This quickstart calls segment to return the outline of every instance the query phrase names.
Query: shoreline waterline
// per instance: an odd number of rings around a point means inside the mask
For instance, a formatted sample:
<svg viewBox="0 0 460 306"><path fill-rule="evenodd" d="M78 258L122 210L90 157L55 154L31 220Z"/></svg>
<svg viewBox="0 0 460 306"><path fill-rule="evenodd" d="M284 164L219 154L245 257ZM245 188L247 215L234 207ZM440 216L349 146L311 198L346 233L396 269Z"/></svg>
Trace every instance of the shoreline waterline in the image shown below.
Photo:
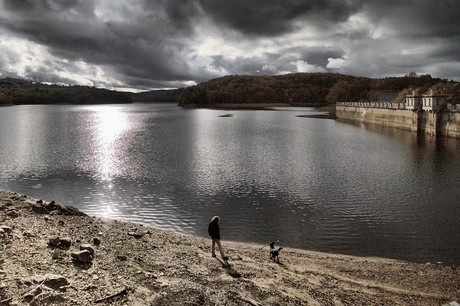
<svg viewBox="0 0 460 306"><path fill-rule="evenodd" d="M373 260L393 262L405 262L417 264L430 264L443 265L443 262L429 263L431 262L424 263L420 263L386 257L372 256L363 256L339 253L326 252L307 249L293 247L287 246L278 240L276 244L284 248L298 253L315 254L323 256L338 257L360 260ZM116 218L89 215L83 212L87 217L98 219L104 222L118 222L136 225L148 228L153 228L157 230L162 231L197 239L206 239L209 237L180 232L169 229L158 228L141 222L125 220ZM258 242L253 242L230 240L223 238L221 242L236 245L240 245L264 249L268 249L270 241L265 244ZM42 203L48 203L52 202L44 199L33 198L23 194L7 190L0 190L0 194L5 193L26 198L33 202ZM66 205L72 207L77 210L79 209L71 205ZM445 266L451 266L450 264Z"/></svg>
<svg viewBox="0 0 460 306"><path fill-rule="evenodd" d="M352 305L388 304L395 305L441 305L460 299L457 286L460 281L458 268L414 263L378 258L364 258L287 248L281 249L279 262L270 259L268 246L227 241L221 241L228 260L211 257L210 239L186 235L131 223L80 215L74 211L69 215L53 210L45 214L37 212L46 208L59 206L45 201L40 204L34 199L12 192L0 191L0 238L4 243L4 247L0 252L0 301L7 304L20 304L26 302L34 304L48 304L53 303L83 305L105 302L114 305L183 305L184 301L209 305L303 305L308 304L331 305L331 301ZM81 262L77 254L93 251L88 261ZM67 245L53 244L62 239Z"/></svg>

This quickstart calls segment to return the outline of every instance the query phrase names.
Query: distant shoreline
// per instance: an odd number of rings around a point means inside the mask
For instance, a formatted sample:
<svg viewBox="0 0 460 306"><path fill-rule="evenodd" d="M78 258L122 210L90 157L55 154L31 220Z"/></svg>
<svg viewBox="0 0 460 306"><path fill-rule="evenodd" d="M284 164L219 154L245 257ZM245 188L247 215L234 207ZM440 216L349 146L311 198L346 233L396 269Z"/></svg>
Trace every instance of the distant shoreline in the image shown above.
<svg viewBox="0 0 460 306"><path fill-rule="evenodd" d="M279 107L306 107L321 108L326 106L310 103L220 103L218 104L205 104L201 105L195 104L177 105L183 108L199 108L212 109L233 110L272 110Z"/></svg>
<svg viewBox="0 0 460 306"><path fill-rule="evenodd" d="M306 103L298 104L274 103L223 103L222 104L202 105L188 104L190 105L179 105L180 107L187 108L203 108L207 109L230 110L275 110L275 108L290 107L310 107L315 108L321 111L328 112L325 114L299 115L295 117L309 118L332 119L336 119L335 110L335 106L319 106L315 104L304 104Z"/></svg>

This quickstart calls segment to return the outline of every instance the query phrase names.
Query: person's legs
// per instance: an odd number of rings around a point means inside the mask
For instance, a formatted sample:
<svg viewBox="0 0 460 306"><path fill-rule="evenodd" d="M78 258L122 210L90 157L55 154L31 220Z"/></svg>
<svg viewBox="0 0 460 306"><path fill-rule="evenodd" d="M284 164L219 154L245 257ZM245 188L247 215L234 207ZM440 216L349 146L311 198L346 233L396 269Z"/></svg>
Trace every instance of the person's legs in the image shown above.
<svg viewBox="0 0 460 306"><path fill-rule="evenodd" d="M212 238L212 248L211 246L212 257L215 257L216 256L215 251L215 246L216 242L215 239Z"/></svg>
<svg viewBox="0 0 460 306"><path fill-rule="evenodd" d="M225 258L226 256L224 254L220 239L216 239L216 242L217 244L222 258Z"/></svg>

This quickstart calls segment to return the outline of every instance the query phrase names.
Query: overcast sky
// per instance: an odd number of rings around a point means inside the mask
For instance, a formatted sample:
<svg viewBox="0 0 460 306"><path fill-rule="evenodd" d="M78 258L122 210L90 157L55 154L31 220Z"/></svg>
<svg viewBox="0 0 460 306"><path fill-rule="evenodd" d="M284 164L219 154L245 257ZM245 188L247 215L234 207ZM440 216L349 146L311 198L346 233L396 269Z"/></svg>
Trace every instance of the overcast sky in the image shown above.
<svg viewBox="0 0 460 306"><path fill-rule="evenodd" d="M150 0L0 0L0 77L20 77L43 82L86 85L118 90L143 90L184 87L226 75L274 75L297 72L331 72L370 77L402 76L410 72L460 81L460 0Z"/></svg>

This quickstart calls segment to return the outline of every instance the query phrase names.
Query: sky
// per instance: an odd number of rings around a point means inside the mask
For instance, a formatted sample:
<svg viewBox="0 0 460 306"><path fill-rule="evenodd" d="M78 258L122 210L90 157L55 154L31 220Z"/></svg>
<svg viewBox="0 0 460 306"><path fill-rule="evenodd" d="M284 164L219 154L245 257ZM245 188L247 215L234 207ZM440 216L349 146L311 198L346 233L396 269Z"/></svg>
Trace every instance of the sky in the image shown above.
<svg viewBox="0 0 460 306"><path fill-rule="evenodd" d="M300 72L329 72L376 78L403 76L411 72L439 78L460 81L460 0L450 0L150 0L0 0L0 78L11 77L58 84L92 86L114 90L140 91L191 86L204 81L228 75L276 75Z"/></svg>

